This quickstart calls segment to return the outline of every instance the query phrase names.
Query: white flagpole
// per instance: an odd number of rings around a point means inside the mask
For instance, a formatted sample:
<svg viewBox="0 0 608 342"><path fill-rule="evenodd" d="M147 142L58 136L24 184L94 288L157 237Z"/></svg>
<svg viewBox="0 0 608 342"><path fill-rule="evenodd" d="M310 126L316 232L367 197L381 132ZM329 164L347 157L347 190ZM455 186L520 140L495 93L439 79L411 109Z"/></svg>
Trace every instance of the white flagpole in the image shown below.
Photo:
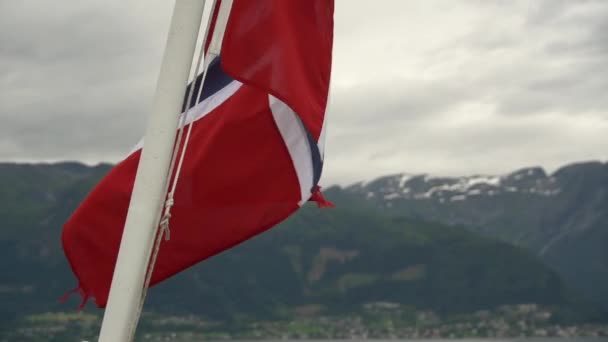
<svg viewBox="0 0 608 342"><path fill-rule="evenodd" d="M144 139L145 143L141 155L113 278L99 338L99 342L128 342L132 340L139 318L139 308L149 260L166 194L167 181L180 113L189 76L204 9L205 0L176 0L157 85L155 96Z"/></svg>

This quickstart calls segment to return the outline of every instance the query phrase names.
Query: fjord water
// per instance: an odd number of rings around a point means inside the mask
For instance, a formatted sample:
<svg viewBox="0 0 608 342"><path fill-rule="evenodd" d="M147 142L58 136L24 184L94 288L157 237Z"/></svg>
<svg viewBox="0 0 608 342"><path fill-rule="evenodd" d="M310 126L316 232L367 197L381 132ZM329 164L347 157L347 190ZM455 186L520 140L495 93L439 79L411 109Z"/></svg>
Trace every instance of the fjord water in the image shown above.
<svg viewBox="0 0 608 342"><path fill-rule="evenodd" d="M376 342L394 342L398 341L411 342L445 342L449 341L464 342L601 342L608 341L608 337L548 337L546 338L477 338L455 339L394 339L370 339L366 340L362 339L358 340L355 339L351 340L307 340L310 342L343 342L347 341L352 342L367 342L371 341ZM301 341L303 340L287 340L287 342L294 342Z"/></svg>

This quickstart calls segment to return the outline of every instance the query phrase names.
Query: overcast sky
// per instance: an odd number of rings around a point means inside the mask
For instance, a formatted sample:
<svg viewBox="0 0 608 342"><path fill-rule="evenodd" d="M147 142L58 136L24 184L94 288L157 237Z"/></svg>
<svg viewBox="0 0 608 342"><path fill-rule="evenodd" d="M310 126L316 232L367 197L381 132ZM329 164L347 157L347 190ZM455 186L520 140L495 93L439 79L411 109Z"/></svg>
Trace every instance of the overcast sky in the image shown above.
<svg viewBox="0 0 608 342"><path fill-rule="evenodd" d="M336 0L334 58L325 169L322 184L348 183L391 173L408 172L455 176L476 173L505 173L524 166L540 165L551 171L566 163L593 159L608 160L608 1L558 0L436 0ZM171 0L0 0L0 161L78 160L90 163L120 160L141 137L154 88L172 6Z"/></svg>

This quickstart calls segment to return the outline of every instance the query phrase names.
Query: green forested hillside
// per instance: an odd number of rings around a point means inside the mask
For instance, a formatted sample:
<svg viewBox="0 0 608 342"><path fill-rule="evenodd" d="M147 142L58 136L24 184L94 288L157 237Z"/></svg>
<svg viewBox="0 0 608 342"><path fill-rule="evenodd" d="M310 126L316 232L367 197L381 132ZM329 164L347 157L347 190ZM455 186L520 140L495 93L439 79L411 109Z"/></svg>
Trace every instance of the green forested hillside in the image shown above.
<svg viewBox="0 0 608 342"><path fill-rule="evenodd" d="M366 212L356 212L345 209L320 210L309 206L276 229L200 265L151 291L151 305L169 309L168 302L176 312L188 307L190 311L229 317L235 308L254 316L280 314L295 306L317 304L332 313L356 311L365 303L383 301L400 303L447 314L470 312L476 310L496 307L503 304L534 303L559 306L571 312L586 308L576 301L577 296L566 288L558 276L525 251L500 242L476 236L461 229L406 219L389 219Z"/></svg>

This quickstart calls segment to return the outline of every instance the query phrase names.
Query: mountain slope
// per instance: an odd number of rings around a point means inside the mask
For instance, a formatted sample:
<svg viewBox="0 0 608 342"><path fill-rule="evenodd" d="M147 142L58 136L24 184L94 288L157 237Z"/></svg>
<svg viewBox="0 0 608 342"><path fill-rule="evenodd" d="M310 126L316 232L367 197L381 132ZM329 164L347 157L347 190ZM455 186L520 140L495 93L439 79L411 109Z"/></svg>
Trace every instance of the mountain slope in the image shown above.
<svg viewBox="0 0 608 342"><path fill-rule="evenodd" d="M188 297L176 303L176 310L191 303L191 310L197 310L198 303L209 303L214 310L228 306L224 313L229 316L231 303L240 303L243 310L258 317L263 314L271 314L277 305L290 307L311 304L320 304L329 310L347 312L361 307L364 303L380 301L398 302L444 313L466 312L506 304L531 302L568 307L576 304L574 297L563 285L559 277L526 252L503 243L476 236L460 229L406 219L388 219L371 214L339 209L321 212L314 208L306 208L278 228L199 266L176 279L152 291L151 304L159 304L176 293L189 293ZM211 286L217 290L221 288L220 293L204 291ZM201 283L199 291L191 285Z"/></svg>
<svg viewBox="0 0 608 342"><path fill-rule="evenodd" d="M63 256L60 240L61 225L99 178L110 169L110 165L103 164L95 167L90 167L77 163L37 164L22 164L0 163L0 199L2 206L0 214L3 224L0 230L0 303L0 322L16 316L21 312L35 311L41 306L50 309L56 306L57 300L66 290L67 280L71 278L71 271Z"/></svg>

